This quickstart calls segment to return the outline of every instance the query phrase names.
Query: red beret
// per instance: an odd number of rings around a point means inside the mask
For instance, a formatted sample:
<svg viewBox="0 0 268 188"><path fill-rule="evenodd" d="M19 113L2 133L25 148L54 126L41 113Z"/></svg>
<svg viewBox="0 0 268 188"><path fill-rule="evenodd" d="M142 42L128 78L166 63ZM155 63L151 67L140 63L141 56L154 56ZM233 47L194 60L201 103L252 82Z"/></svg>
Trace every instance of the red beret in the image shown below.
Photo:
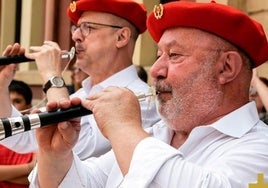
<svg viewBox="0 0 268 188"><path fill-rule="evenodd" d="M216 35L228 41L243 50L251 59L256 67L268 60L268 46L266 37L261 24L260 24L252 19L244 13L232 7L225 5L216 3L213 1L210 3L200 3L192 2L179 1L175 2L171 2L163 5L155 6L154 11L149 16L147 22L148 31L157 43L166 29L173 27L191 27L206 31Z"/></svg>
<svg viewBox="0 0 268 188"><path fill-rule="evenodd" d="M123 18L127 20L135 26L138 30L140 34L144 32L146 29L146 23L147 13L144 5L131 0L80 0L76 1L73 1L70 5L67 10L67 13L71 21L75 24L77 24L78 20L83 12L86 11L95 11L109 13Z"/></svg>

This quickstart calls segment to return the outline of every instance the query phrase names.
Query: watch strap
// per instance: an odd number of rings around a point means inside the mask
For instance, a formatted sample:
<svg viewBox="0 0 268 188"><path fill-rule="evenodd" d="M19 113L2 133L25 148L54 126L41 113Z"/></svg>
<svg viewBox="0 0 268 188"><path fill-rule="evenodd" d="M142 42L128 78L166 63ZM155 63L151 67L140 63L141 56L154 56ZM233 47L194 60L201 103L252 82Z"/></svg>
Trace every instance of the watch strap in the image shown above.
<svg viewBox="0 0 268 188"><path fill-rule="evenodd" d="M57 88L61 88L66 86L63 78L61 77L54 76L51 78L44 84L43 89L44 93L47 93L48 89L50 89L52 87ZM53 80L57 80L61 82L56 82Z"/></svg>

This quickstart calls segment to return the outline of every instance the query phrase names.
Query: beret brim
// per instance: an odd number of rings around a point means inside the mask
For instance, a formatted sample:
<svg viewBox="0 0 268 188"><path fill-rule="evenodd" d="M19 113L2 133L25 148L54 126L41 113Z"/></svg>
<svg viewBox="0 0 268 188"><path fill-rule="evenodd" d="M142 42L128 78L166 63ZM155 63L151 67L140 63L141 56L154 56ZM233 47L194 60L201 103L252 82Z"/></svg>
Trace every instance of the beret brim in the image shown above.
<svg viewBox="0 0 268 188"><path fill-rule="evenodd" d="M129 0L78 0L78 1L71 3L69 7L67 9L67 14L72 22L77 25L78 20L83 12L86 11L93 11L110 13L123 18L130 22L132 24L138 29L139 33L143 33L147 28L146 27L146 23L147 13L145 8L143 4L136 3L135 1Z"/></svg>

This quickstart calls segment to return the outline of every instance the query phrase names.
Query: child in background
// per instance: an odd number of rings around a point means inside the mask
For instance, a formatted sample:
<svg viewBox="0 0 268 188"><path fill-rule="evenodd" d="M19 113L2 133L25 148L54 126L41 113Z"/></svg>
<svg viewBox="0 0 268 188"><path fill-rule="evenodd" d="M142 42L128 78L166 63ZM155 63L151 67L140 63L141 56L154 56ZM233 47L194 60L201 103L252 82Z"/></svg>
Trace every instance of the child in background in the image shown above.
<svg viewBox="0 0 268 188"><path fill-rule="evenodd" d="M35 164L35 158L34 153L19 154L0 144L0 188L28 188L29 186L28 176ZM30 112L32 105L32 92L30 87L25 82L16 80L12 80L12 81L9 87L10 98L11 102L18 111L25 112Z"/></svg>

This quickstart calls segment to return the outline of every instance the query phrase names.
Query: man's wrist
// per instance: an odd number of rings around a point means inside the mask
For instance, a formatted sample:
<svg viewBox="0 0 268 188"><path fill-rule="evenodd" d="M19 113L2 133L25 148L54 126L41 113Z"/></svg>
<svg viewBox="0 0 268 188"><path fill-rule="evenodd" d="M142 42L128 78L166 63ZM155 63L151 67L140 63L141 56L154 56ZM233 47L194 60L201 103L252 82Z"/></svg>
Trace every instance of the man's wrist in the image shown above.
<svg viewBox="0 0 268 188"><path fill-rule="evenodd" d="M61 88L66 87L66 86L65 82L63 78L59 76L53 76L44 84L43 89L44 93L47 93L48 89L53 88Z"/></svg>

